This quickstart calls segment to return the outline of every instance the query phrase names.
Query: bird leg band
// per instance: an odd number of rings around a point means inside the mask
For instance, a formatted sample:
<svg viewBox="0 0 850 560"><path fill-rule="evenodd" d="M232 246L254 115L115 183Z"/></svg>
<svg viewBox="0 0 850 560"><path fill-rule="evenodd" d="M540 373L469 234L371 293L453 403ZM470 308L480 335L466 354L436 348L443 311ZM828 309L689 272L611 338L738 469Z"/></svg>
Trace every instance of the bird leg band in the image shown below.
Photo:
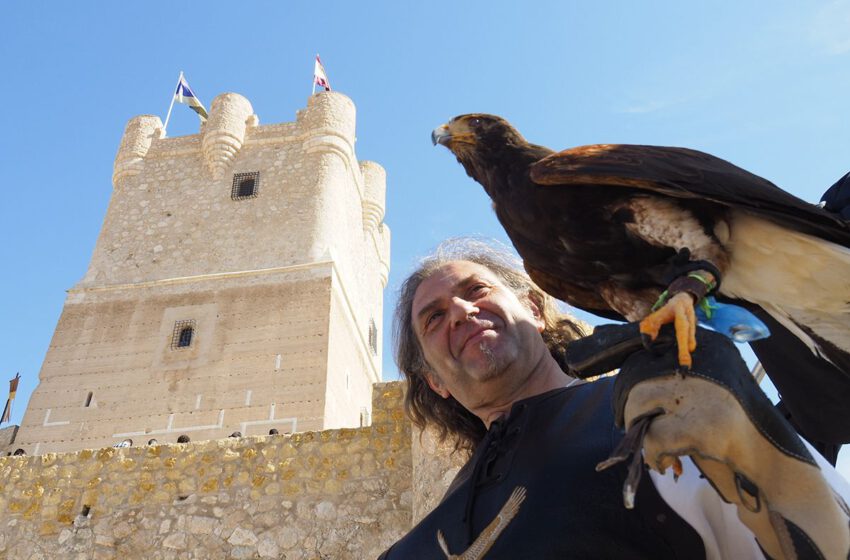
<svg viewBox="0 0 850 560"><path fill-rule="evenodd" d="M627 429L626 440L638 441L640 445L634 450L650 468L662 473L669 467L675 468L681 456L689 456L724 501L735 505L740 520L751 529L764 551L773 559L846 559L850 550L850 511L840 496L830 487L818 465L800 439L761 391L732 343L722 335L701 329L696 332L698 342L692 369L685 375L680 374L669 328L665 326L653 351L621 352L620 372L614 386L614 411L617 424ZM615 363L611 354L594 364L590 356L595 333L571 354L567 347L568 362L585 366L587 371ZM626 339L640 337L634 325L611 325L601 333L601 342L627 348ZM630 454L619 449L610 460L600 464L604 468L625 459ZM625 484L634 481L630 475Z"/></svg>
<svg viewBox="0 0 850 560"><path fill-rule="evenodd" d="M652 312L660 308L675 295L679 293L687 293L692 296L695 303L701 305L705 300L705 296L709 294L717 287L717 283L713 274L705 271L694 271L674 279L652 307Z"/></svg>

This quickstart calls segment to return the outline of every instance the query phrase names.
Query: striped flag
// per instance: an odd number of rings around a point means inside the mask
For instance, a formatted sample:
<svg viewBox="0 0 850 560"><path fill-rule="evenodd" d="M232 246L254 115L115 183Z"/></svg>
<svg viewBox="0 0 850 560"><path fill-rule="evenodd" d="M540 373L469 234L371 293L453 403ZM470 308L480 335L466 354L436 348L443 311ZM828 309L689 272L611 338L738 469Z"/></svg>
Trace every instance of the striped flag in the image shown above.
<svg viewBox="0 0 850 560"><path fill-rule="evenodd" d="M10 422L11 413L11 409L12 403L15 397L20 377L19 373L17 373L15 378L13 378L10 382L9 396L6 403L2 416L0 419L0 423L5 422Z"/></svg>
<svg viewBox="0 0 850 560"><path fill-rule="evenodd" d="M328 78L320 59L317 53L314 68L314 85L318 85L324 88L326 92L331 90Z"/></svg>
<svg viewBox="0 0 850 560"><path fill-rule="evenodd" d="M181 73L178 84L174 96L174 101L183 104L189 105L198 115L202 122L205 122L208 117L208 113L201 102L194 94L185 78Z"/></svg>

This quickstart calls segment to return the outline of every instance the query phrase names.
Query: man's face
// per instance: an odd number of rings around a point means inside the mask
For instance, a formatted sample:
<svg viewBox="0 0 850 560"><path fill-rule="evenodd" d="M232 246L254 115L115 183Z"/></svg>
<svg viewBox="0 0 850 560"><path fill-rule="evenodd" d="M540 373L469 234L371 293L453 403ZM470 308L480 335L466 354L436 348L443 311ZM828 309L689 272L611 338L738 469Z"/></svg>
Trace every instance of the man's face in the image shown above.
<svg viewBox="0 0 850 560"><path fill-rule="evenodd" d="M420 284L414 296L412 307L413 326L432 374L428 376L431 387L444 397L452 395L470 411L500 398L500 393L510 392L530 374L536 357L545 346L539 334L544 327L536 308L528 299L522 301L487 268L472 262L456 261L442 266Z"/></svg>

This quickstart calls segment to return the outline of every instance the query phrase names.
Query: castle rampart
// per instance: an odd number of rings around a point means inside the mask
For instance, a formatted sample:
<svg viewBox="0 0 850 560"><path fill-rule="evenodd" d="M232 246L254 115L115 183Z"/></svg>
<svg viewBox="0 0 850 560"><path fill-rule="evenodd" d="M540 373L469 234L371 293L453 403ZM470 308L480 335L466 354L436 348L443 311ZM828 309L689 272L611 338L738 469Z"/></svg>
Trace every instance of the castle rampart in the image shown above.
<svg viewBox="0 0 850 560"><path fill-rule="evenodd" d="M265 558L358 560L375 557L435 505L456 470L460 458L450 459L447 447L436 446L430 434L421 439L403 414L401 382L375 385L372 426L356 429L344 429L276 436L234 438L196 443L88 450L72 453L0 458L0 558L171 559Z"/></svg>

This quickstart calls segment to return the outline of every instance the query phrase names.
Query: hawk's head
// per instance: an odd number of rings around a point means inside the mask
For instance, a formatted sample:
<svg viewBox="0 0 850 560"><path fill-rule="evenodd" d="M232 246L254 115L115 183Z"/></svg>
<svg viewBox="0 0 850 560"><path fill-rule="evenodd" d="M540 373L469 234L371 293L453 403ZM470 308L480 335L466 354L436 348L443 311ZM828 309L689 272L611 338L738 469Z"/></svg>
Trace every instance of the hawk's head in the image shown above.
<svg viewBox="0 0 850 560"><path fill-rule="evenodd" d="M463 154L474 151L492 150L506 144L521 145L525 143L523 137L504 119L498 116L480 113L473 113L458 116L437 128L432 133L432 140L434 144L443 144L459 157Z"/></svg>
<svg viewBox="0 0 850 560"><path fill-rule="evenodd" d="M522 135L503 118L493 115L478 113L459 115L432 131L432 143L445 145L466 169L467 173L477 180L481 179L480 170L496 167L505 160L506 151L528 145Z"/></svg>

